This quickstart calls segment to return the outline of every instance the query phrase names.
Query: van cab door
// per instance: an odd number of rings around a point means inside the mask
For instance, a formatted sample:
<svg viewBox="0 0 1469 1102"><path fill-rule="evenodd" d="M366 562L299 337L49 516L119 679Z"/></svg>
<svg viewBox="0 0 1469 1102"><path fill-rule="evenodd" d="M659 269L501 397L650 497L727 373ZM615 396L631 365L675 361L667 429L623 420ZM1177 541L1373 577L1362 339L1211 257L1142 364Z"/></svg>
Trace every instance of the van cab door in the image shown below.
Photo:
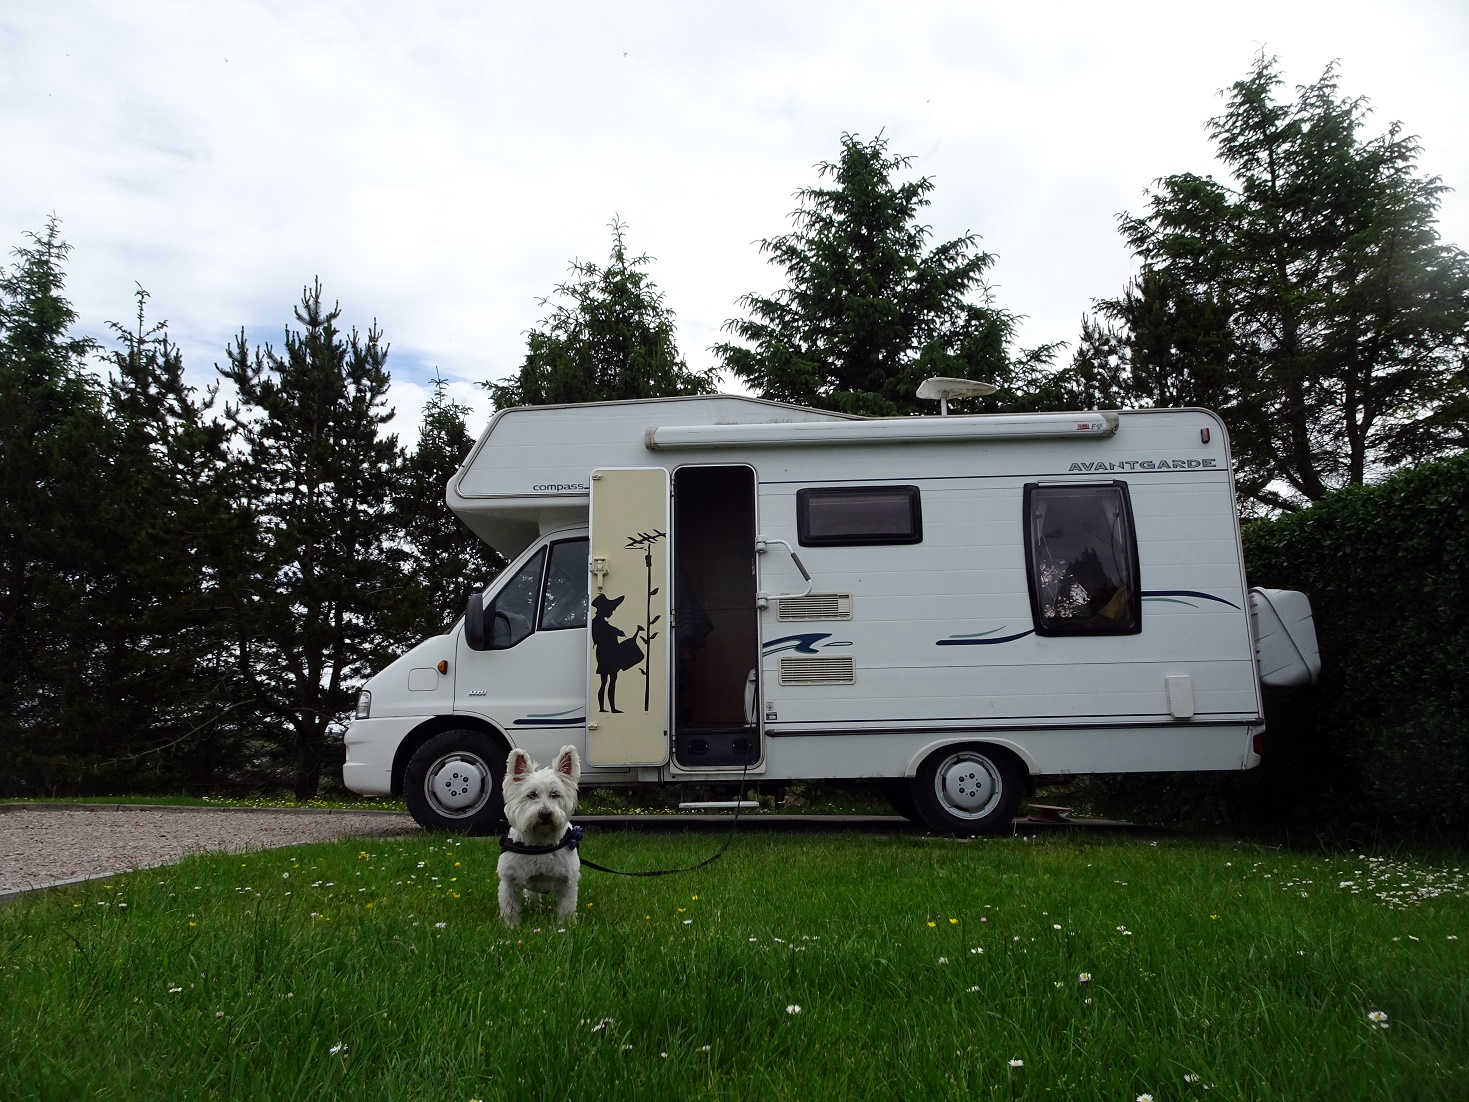
<svg viewBox="0 0 1469 1102"><path fill-rule="evenodd" d="M668 760L669 584L669 491L667 471L662 468L620 468L593 471L591 478L590 615L586 664L587 761L598 766L660 766Z"/></svg>
<svg viewBox="0 0 1469 1102"><path fill-rule="evenodd" d="M479 714L506 732L514 745L525 746L530 732L550 731L538 750L578 740L585 721L584 666L587 607L586 575L587 539L581 535L547 541L506 571L501 582L484 599L485 630L490 649L477 652L466 645L463 632L458 632L455 711Z"/></svg>

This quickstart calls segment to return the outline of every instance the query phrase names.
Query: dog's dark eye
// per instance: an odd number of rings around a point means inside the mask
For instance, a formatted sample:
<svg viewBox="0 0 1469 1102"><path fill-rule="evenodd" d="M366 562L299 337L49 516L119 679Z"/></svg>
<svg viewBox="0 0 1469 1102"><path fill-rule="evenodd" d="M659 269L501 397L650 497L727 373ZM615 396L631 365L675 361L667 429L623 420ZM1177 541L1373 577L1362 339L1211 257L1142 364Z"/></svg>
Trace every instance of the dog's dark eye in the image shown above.
<svg viewBox="0 0 1469 1102"><path fill-rule="evenodd" d="M553 792L548 794L548 798L554 800L558 800L561 798L559 793Z"/></svg>
<svg viewBox="0 0 1469 1102"><path fill-rule="evenodd" d="M527 798L532 800L538 798L538 793L533 790L527 794Z"/></svg>

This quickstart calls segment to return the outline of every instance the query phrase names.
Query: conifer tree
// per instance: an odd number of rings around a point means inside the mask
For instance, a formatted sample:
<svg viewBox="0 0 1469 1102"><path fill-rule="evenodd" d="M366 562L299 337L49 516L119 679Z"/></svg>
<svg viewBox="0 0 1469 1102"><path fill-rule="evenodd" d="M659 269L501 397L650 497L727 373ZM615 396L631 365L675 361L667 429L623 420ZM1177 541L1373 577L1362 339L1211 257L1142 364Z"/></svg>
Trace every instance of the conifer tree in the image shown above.
<svg viewBox="0 0 1469 1102"><path fill-rule="evenodd" d="M1440 453L1466 441L1465 365L1469 353L1469 253L1441 242L1434 222L1444 184L1417 171L1420 144L1395 123L1375 137L1364 136L1368 103L1340 94L1335 67L1282 101L1276 60L1262 56L1230 91L1226 112L1208 123L1225 179L1186 173L1161 179L1144 214L1122 216L1121 230L1143 270L1123 297L1098 303L1103 322L1083 335L1083 356L1106 359L1096 338L1112 325L1120 381L1139 401L1160 404L1186 398L1219 408L1230 424L1241 497L1267 507L1291 509L1394 462Z"/></svg>
<svg viewBox="0 0 1469 1102"><path fill-rule="evenodd" d="M75 783L77 760L90 756L107 733L104 703L96 691L101 657L93 624L93 603L105 570L109 534L102 509L111 443L98 382L86 367L94 342L71 334L77 317L65 294L65 263L69 250L54 216L42 231L14 250L15 262L0 275L0 745L7 747L6 790L35 792Z"/></svg>
<svg viewBox="0 0 1469 1102"><path fill-rule="evenodd" d="M760 251L782 271L787 285L770 295L748 293L738 300L748 316L726 322L724 328L735 340L714 346L722 365L766 398L853 413L885 416L933 411L932 405L915 398L919 382L931 375L990 380L1001 386L1010 408L1035 403L1026 397L1042 380L1055 345L1011 355L1017 317L994 306L985 280L995 257L979 250L979 237L971 234L930 246L931 229L920 221L935 185L929 177L899 181L894 176L911 168L912 158L891 154L882 134L868 141L843 133L839 160L817 165L818 175L830 185L801 188L791 233L760 241Z"/></svg>
<svg viewBox="0 0 1469 1102"><path fill-rule="evenodd" d="M253 539L240 556L242 580L233 593L237 672L260 710L281 731L298 799L314 795L334 747L328 744L353 700L354 680L366 675L381 650L393 591L402 583L405 551L394 536L391 509L401 458L396 438L379 434L392 415L386 408L388 347L375 323L364 335L339 331L340 305L324 306L320 281L305 289L294 314L298 329L286 328L280 353L268 344L252 350L242 330L231 347L222 375L234 384L240 401L229 410L245 455L239 470L242 499L253 518Z"/></svg>
<svg viewBox="0 0 1469 1102"><path fill-rule="evenodd" d="M397 497L397 526L411 552L398 593L402 636L411 641L442 632L462 612L467 588L487 584L504 565L503 559L468 530L449 509L445 500L447 484L474 443L464 421L470 409L449 397L446 380L436 374L431 397L425 405L416 449L405 457Z"/></svg>
<svg viewBox="0 0 1469 1102"><path fill-rule="evenodd" d="M584 261L572 261L572 278L554 289L563 301L541 300L550 312L528 336L526 356L517 375L485 384L497 408L713 393L716 373L690 369L677 348L674 314L645 270L653 258L646 255L629 256L625 240L626 224L615 218L611 224L612 246L606 266Z"/></svg>
<svg viewBox="0 0 1469 1102"><path fill-rule="evenodd" d="M132 326L109 322L118 346L109 353L108 415L116 438L105 508L110 519L109 570L105 589L94 608L105 654L105 698L110 704L118 755L107 764L113 783L159 790L185 783L207 788L225 766L238 766L240 748L225 736L238 722L222 723L241 703L230 660L224 563L242 530L225 488L227 425L209 415L216 387L199 399L185 380L181 353L169 338L166 322L147 323L147 292L138 286L136 319Z"/></svg>

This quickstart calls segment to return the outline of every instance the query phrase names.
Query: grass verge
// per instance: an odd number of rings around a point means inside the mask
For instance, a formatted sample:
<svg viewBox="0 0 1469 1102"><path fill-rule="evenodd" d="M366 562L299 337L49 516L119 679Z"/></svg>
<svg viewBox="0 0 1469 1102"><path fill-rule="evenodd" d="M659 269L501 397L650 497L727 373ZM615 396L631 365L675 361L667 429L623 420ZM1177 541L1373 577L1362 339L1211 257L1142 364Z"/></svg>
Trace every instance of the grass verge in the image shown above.
<svg viewBox="0 0 1469 1102"><path fill-rule="evenodd" d="M30 898L0 910L0 1032L10 1052L0 1067L0 1097L472 1099L887 1099L891 1098L1070 1099L1462 1099L1469 1070L1469 876L1437 858L1304 857L1256 847L1064 837L958 841L910 836L743 836L723 860L695 874L649 880L584 873L580 922L561 928L545 910L508 932L495 917L494 842L425 836L205 857ZM585 855L620 868L690 864L710 851L708 836L615 833L587 838Z"/></svg>

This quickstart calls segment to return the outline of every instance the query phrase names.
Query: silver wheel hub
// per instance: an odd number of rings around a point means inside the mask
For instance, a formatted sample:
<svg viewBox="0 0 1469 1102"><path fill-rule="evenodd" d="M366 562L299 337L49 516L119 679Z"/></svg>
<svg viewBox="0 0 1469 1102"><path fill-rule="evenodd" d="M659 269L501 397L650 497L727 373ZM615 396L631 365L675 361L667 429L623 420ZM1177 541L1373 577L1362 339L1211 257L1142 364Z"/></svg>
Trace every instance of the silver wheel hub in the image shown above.
<svg viewBox="0 0 1469 1102"><path fill-rule="evenodd" d="M960 817L971 818L979 817L996 805L1002 794L1003 784L996 767L988 760L976 754L965 753L956 755L944 762L936 774L936 794L946 810Z"/></svg>
<svg viewBox="0 0 1469 1102"><path fill-rule="evenodd" d="M425 794L432 805L444 815L454 817L463 817L471 814L483 806L489 794L490 776L488 766L477 756L463 751L443 756L430 767L425 778Z"/></svg>

